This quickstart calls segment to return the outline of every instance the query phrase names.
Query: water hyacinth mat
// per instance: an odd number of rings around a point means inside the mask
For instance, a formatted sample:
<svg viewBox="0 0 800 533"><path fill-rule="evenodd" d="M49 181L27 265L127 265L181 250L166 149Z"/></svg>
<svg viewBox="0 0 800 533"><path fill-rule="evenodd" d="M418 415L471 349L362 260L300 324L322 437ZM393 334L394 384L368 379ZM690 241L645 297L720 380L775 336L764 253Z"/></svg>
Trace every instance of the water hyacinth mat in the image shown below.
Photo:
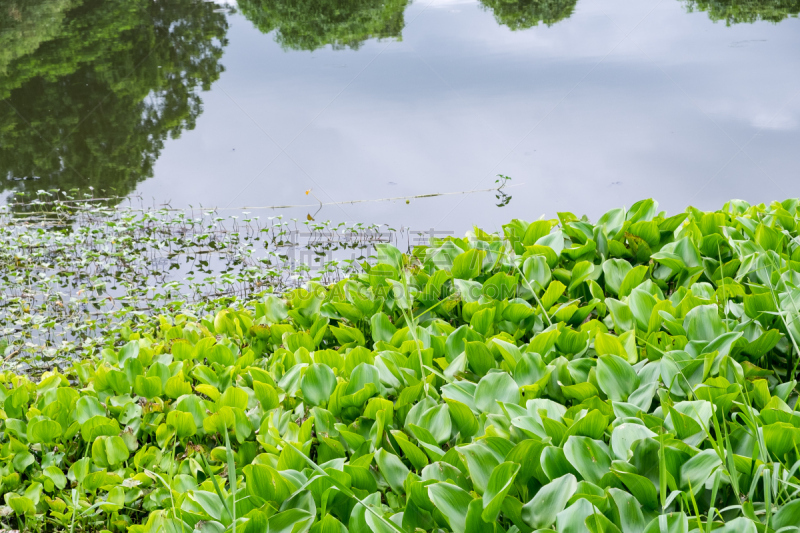
<svg viewBox="0 0 800 533"><path fill-rule="evenodd" d="M125 331L92 357L34 379L9 372L2 373L0 453L3 528L34 531L109 531L189 533L504 532L556 531L560 533L800 532L800 413L796 413L800 331L800 201L790 200L765 206L733 201L714 213L694 209L669 217L648 200L604 214L596 223L563 212L554 220L512 221L497 235L475 229L464 237L436 240L405 253L385 243L362 271L329 286L315 284L228 307L201 318L187 312L153 317L152 326Z"/></svg>

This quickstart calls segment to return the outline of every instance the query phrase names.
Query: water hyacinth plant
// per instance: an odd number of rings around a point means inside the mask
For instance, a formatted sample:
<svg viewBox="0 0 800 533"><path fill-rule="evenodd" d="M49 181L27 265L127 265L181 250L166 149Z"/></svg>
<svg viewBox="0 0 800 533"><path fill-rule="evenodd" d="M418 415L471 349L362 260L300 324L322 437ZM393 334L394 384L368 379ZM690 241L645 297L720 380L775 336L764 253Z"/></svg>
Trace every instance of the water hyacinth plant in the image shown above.
<svg viewBox="0 0 800 533"><path fill-rule="evenodd" d="M377 225L332 223L258 216L244 211L238 216L225 216L215 209L172 209L168 206L147 206L132 199L85 197L60 191L40 191L35 197L20 196L7 206L0 206L0 349L6 367L29 373L91 354L117 336L116 330L136 328L161 314L181 313L202 316L218 308L269 292L280 292L310 280L327 284L349 275L369 254L370 245L380 242L398 243L404 232Z"/></svg>
<svg viewBox="0 0 800 533"><path fill-rule="evenodd" d="M163 532L517 532L800 532L800 413L796 412L800 330L800 249L798 200L756 206L734 200L715 213L694 209L669 217L648 200L604 214L595 224L565 212L553 220L511 221L497 235L475 229L464 238L435 239L406 253L389 244L378 245L378 256L361 271L330 285L311 282L282 294L235 302L201 318L178 311L125 331L90 357L34 379L7 371L3 374L0 466L5 527L32 530Z"/></svg>

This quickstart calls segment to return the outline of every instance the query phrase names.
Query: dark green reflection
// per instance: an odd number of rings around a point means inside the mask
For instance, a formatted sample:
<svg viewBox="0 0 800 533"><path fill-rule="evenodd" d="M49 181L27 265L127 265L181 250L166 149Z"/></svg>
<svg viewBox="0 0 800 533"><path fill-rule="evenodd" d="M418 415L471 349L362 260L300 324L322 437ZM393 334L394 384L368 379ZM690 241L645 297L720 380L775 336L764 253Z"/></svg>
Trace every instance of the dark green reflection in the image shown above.
<svg viewBox="0 0 800 533"><path fill-rule="evenodd" d="M740 23L752 23L758 21L766 21L777 23L789 17L797 17L800 12L800 0L686 0L688 11L705 11L713 21L724 21L728 25Z"/></svg>
<svg viewBox="0 0 800 533"><path fill-rule="evenodd" d="M497 22L507 26L512 30L526 29L541 24L552 25L571 16L578 0L481 0L481 4L487 9L492 11Z"/></svg>
<svg viewBox="0 0 800 533"><path fill-rule="evenodd" d="M42 42L52 39L60 30L64 15L72 0L54 0L50 1L34 0L0 3L0 76L3 76L9 63L13 60L33 52Z"/></svg>
<svg viewBox="0 0 800 533"><path fill-rule="evenodd" d="M404 23L404 11L410 0L238 0L239 10L264 33L275 31L275 39L284 49L305 50L312 51L330 44L335 49L349 48L358 49L362 43L371 38L400 38Z"/></svg>
<svg viewBox="0 0 800 533"><path fill-rule="evenodd" d="M219 5L199 0L13 0L0 3L0 166L0 191L13 189L28 192L51 188L87 190L89 186L119 195L128 195L141 180L151 177L154 164L167 137L177 137L185 129L192 129L203 107L198 90L208 90L223 70L220 60L228 25Z"/></svg>

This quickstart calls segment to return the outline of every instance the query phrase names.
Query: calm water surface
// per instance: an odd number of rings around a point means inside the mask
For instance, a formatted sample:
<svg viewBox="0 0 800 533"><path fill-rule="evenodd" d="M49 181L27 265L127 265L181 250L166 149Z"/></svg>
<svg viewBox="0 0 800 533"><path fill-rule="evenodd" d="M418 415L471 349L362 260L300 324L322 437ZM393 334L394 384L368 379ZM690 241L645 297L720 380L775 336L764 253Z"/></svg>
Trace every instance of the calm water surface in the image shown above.
<svg viewBox="0 0 800 533"><path fill-rule="evenodd" d="M397 226L461 233L475 223L492 230L513 217L532 219L564 210L596 217L607 209L653 196L672 213L690 204L713 209L732 197L757 202L800 196L800 0L720 0L713 2L670 0L419 0L239 0L238 5L184 0L0 0L0 190L6 199L11 193L56 187L121 195L142 195L148 202L228 207L310 204L491 188L500 173L512 177L505 191L513 197L504 208L491 192L389 202L257 211L261 215L388 223Z"/></svg>

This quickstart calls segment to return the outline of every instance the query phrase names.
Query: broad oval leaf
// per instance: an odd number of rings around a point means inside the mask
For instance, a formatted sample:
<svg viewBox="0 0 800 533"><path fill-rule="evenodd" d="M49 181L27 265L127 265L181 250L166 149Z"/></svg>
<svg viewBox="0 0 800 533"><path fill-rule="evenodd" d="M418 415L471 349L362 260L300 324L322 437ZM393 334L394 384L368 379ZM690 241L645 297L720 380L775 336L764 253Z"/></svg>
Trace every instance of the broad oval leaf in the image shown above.
<svg viewBox="0 0 800 533"><path fill-rule="evenodd" d="M522 509L522 517L526 524L534 529L543 529L551 526L555 521L557 516L565 507L577 488L577 481L574 475L567 474L553 480L539 490L536 494Z"/></svg>

